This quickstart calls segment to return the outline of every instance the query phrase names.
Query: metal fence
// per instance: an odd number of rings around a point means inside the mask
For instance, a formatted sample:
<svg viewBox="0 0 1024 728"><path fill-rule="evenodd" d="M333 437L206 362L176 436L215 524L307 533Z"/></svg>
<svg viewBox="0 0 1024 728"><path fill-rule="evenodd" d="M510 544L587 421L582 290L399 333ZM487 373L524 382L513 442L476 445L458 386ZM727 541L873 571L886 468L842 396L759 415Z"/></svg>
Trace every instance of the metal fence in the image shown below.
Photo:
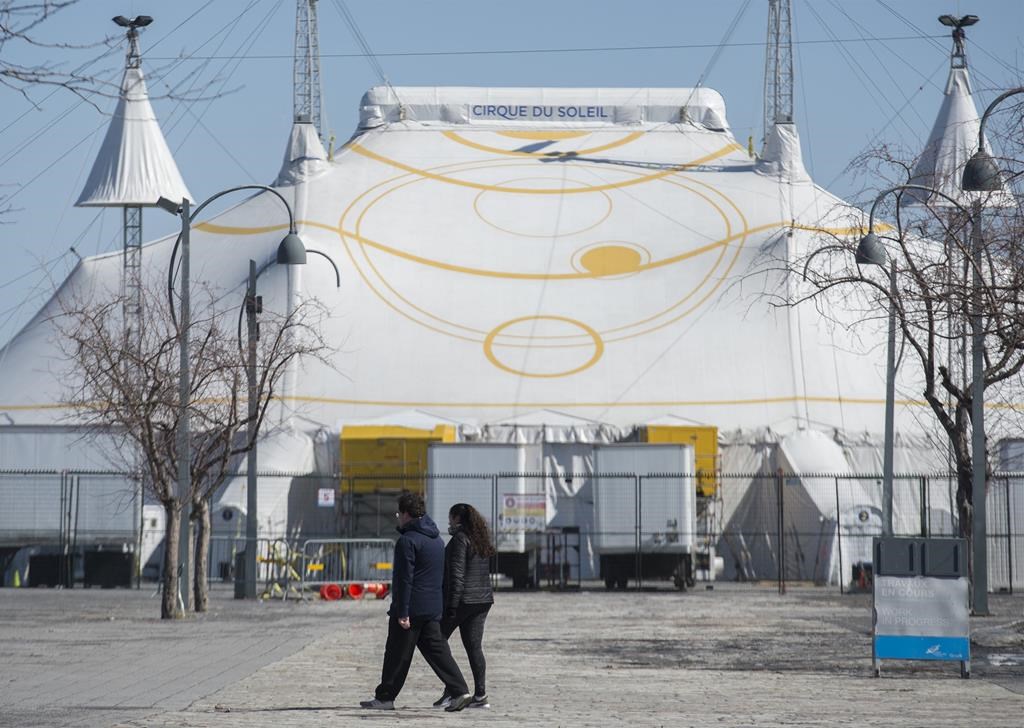
<svg viewBox="0 0 1024 728"><path fill-rule="evenodd" d="M395 541L391 539L355 539L336 538L332 539L309 539L302 544L301 553L302 589L326 586L330 584L363 586L368 584L390 586L392 579L392 563Z"/></svg>
<svg viewBox="0 0 1024 728"><path fill-rule="evenodd" d="M260 583L273 590L322 581L387 581L381 575L351 571L361 560L346 552L343 572L330 544L395 538L395 500L404 489L424 493L429 511L444 532L447 509L455 502L471 502L492 526L496 554L492 570L508 577L514 586L574 587L586 580L602 580L607 587L666 585L684 586L696 579L777 581L781 590L789 580L849 586L870 556L871 539L882 531L882 477L823 474L717 474L711 497L695 497L697 476L688 474L490 473L384 477L343 477L337 474L260 473L260 477L284 482L279 527L260 531ZM66 580L84 579L84 554L97 550L138 552L145 531L138 483L125 473L38 471L26 473L0 472L0 571L6 571L21 549L44 548L64 559L58 567ZM989 585L993 591L1024 589L1024 474L997 473L989 480L987 502ZM946 475L899 475L893 485L893 529L896 536L953 536L959 532L955 477ZM220 522L214 524L207 577L213 583L233 583L245 542L234 520L229 533ZM322 579L309 578L308 564L323 563ZM323 561L303 549L307 541L325 552ZM374 565L391 561L374 555Z"/></svg>

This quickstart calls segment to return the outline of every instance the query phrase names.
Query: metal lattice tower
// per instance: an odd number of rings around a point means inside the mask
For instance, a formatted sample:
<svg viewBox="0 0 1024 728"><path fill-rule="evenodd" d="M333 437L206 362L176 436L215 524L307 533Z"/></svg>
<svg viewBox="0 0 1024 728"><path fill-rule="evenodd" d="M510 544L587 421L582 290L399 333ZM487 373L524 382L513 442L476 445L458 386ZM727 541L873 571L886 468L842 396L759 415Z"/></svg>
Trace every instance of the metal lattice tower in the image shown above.
<svg viewBox="0 0 1024 728"><path fill-rule="evenodd" d="M123 263L122 290L124 305L124 324L126 341L138 343L142 325L142 208L138 206L123 206Z"/></svg>
<svg viewBox="0 0 1024 728"><path fill-rule="evenodd" d="M792 123L794 119L794 87L791 0L768 0L769 11L766 52L764 93L764 134L766 139L775 123Z"/></svg>
<svg viewBox="0 0 1024 728"><path fill-rule="evenodd" d="M122 287L124 337L133 350L137 352L142 329L142 208L138 206L123 206L123 264ZM153 19L141 16L133 20L127 21L127 33L128 47L125 64L125 69L137 69L141 67L141 56L138 40L139 36L138 27L146 27ZM125 23L114 19L120 26Z"/></svg>
<svg viewBox="0 0 1024 728"><path fill-rule="evenodd" d="M323 141L320 59L316 5L317 0L297 0L293 77L294 89L294 122L311 122Z"/></svg>

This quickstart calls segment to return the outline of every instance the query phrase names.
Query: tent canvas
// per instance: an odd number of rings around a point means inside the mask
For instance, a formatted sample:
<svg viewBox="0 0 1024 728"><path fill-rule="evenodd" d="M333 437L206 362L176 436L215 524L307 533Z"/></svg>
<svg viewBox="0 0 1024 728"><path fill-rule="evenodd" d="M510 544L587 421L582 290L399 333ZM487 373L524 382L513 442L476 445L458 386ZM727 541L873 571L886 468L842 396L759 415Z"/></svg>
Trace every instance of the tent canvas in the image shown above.
<svg viewBox="0 0 1024 728"><path fill-rule="evenodd" d="M362 101L360 129L328 162L305 128L295 127L277 189L291 204L305 245L331 257L341 269L341 287L316 255L304 267L271 265L258 282L265 309L282 313L302 297L316 297L331 311L322 333L339 346L330 363L302 362L280 391L280 419L321 435L337 424L412 419L435 412L440 422L477 423L477 431L569 443L623 440L640 424L672 417L729 431L787 434L799 432L879 432L882 414L884 335L880 328L850 332L845 310L769 306L767 297L798 289L786 266L806 255L820 235L857 236L865 215L813 183L803 170L795 128L778 129L769 166L751 159L729 130L723 99L711 89L488 89L403 88L370 90ZM0 410L19 423L47 425L74 418L62 404L71 373L60 348L60 318L64 303L117 294L121 281L120 253L84 258L33 320L0 351L7 375L0 383ZM271 262L288 221L278 199L259 192L192 228L192 275L228 310L242 300L249 258ZM143 246L143 286L163 287L174 235ZM313 467L306 446L282 450L276 464L287 472ZM897 407L897 429L923 436L918 404ZM901 367L897 392L915 392L916 373L910 365ZM552 470L579 467L576 454L552 454ZM792 462L793 472L810 472L802 462Z"/></svg>
<svg viewBox="0 0 1024 728"><path fill-rule="evenodd" d="M770 427L784 433L803 426L877 432L883 388L877 348L826 325L813 309L771 308L762 297L792 285L782 269L755 273L767 255L783 260L801 255L819 229L854 235L864 216L812 183L761 173L726 127L722 98L712 91L683 89L495 89L466 91L395 89L418 112L394 121L378 90L366 95L364 121L384 120L359 132L340 150L327 171L278 189L292 202L305 244L331 256L341 266L342 286L336 290L331 269L311 262L301 274L272 265L259 281L266 308L284 312L290 286L300 296L315 296L333 311L324 333L344 345L330 367L308 362L281 399L315 426L379 418L389 413L421 408L458 421L497 422L530 410L550 409L623 428L671 414L724 429ZM0 407L20 422L54 422L62 399L62 378L39 370L38 361L61 364L57 326L62 300L118 290L120 255L109 254L83 259L47 305L2 351L9 376L0 384ZM248 258L270 261L287 222L277 200L260 193L193 227L193 276L225 300L241 296ZM491 117L487 109L512 104L605 115L580 121ZM156 287L164 279L173 237L145 245L143 280ZM917 428L913 417L900 416L900 428ZM433 93L436 105L413 103Z"/></svg>

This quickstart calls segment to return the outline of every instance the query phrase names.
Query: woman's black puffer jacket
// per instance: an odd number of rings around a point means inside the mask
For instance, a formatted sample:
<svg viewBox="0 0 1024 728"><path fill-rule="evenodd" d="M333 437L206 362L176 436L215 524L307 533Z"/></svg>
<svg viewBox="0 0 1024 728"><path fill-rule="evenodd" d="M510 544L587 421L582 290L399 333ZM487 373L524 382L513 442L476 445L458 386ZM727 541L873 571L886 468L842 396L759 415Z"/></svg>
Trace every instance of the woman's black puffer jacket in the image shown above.
<svg viewBox="0 0 1024 728"><path fill-rule="evenodd" d="M444 602L446 615L453 615L458 607L463 604L488 604L494 601L489 569L489 558L478 556L473 552L469 537L459 529L451 538L445 550Z"/></svg>

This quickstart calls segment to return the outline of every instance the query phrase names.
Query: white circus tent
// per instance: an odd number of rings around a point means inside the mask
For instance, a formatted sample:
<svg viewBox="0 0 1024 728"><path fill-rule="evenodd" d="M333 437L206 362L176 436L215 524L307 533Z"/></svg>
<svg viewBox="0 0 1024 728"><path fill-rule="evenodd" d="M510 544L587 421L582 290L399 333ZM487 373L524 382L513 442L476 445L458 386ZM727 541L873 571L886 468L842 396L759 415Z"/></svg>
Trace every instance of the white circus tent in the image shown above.
<svg viewBox="0 0 1024 728"><path fill-rule="evenodd" d="M296 124L276 187L292 204L305 245L331 257L342 271L340 290L329 266L271 267L259 280L266 307L284 312L291 294L316 297L332 311L325 334L340 345L332 368L305 363L281 397L286 419L305 432L336 431L338 423L402 421L412 411L435 413L443 423L468 422L473 431L546 409L610 427L626 428L672 417L729 432L722 470L750 465L742 448L807 430L824 433L834 442L867 438L872 456L848 457L850 469L878 472L877 444L883 406L882 332L875 338L831 324L843 311L821 315L813 306L775 307L767 299L795 289L785 262L802 258L819 234L858 235L864 215L812 182L799 159L799 140L792 125L777 125L764 160L752 160L730 132L722 96L710 89L516 89L387 87L371 89L362 100L359 129L329 162L307 125ZM39 314L4 347L0 408L19 424L66 423L70 414L60 406L66 380L54 319L64 300L118 290L120 254L83 259ZM271 261L287 222L278 200L260 193L193 227L192 276L219 295L241 297L249 259ZM898 429L922 440L913 469L936 469L914 405L898 411ZM151 284L165 277L173 237L145 245L143 278ZM283 447L274 460L284 471L308 467L309 453L300 447L290 468ZM796 460L788 463L795 474L810 467Z"/></svg>
<svg viewBox="0 0 1024 728"><path fill-rule="evenodd" d="M613 425L633 425L671 414L728 430L768 427L783 433L807 427L853 433L878 431L881 391L876 342L853 340L810 309L766 306L765 296L795 286L782 266L765 269L764 259L797 259L820 231L855 236L864 216L805 177L775 173L750 158L728 130L722 98L709 89L398 89L374 89L363 98L360 128L332 161L297 159L313 171L276 188L291 201L306 246L330 255L342 270L342 286L336 290L331 269L312 263L299 270L301 295L318 297L333 311L327 334L344 347L331 369L308 368L283 400L307 420L329 426L418 409L461 421L486 424L538 409L553 409ZM19 423L45 424L61 418L62 380L53 373L60 359L52 321L62 298L118 286L120 257L112 253L84 259L34 319L4 347L6 376L0 384L0 407ZM258 194L193 229L193 277L223 294L241 290L248 258L270 261L287 222L276 199ZM267 305L284 311L287 271L272 267L259 281ZM165 274L173 237L145 245L145 274L156 281ZM918 428L912 416L900 428Z"/></svg>

